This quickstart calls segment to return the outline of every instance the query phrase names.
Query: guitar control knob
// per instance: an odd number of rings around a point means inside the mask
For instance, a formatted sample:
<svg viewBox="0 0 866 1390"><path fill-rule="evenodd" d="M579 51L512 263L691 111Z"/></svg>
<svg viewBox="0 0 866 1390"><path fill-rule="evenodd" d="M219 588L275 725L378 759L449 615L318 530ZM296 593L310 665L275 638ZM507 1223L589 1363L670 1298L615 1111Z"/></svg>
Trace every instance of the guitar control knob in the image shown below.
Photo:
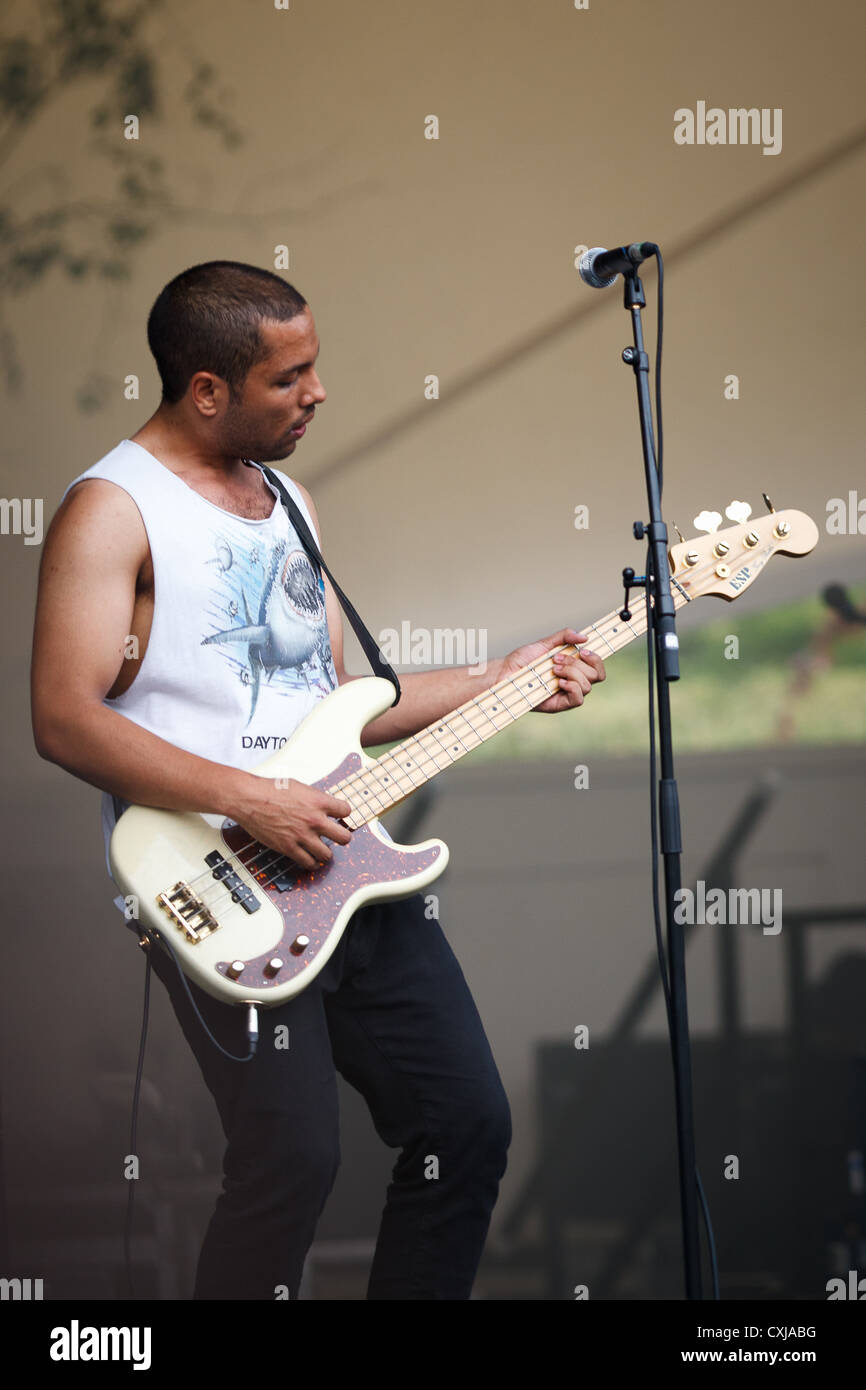
<svg viewBox="0 0 866 1390"><path fill-rule="evenodd" d="M245 968L245 962L240 960L235 960L228 966L227 973L230 978L235 979L239 978Z"/></svg>
<svg viewBox="0 0 866 1390"><path fill-rule="evenodd" d="M283 967L284 963L281 958L275 956L269 960L265 967L264 974L268 977L272 978L278 974Z"/></svg>
<svg viewBox="0 0 866 1390"><path fill-rule="evenodd" d="M300 955L310 945L310 938L305 935L299 935L292 943L290 948L293 954Z"/></svg>

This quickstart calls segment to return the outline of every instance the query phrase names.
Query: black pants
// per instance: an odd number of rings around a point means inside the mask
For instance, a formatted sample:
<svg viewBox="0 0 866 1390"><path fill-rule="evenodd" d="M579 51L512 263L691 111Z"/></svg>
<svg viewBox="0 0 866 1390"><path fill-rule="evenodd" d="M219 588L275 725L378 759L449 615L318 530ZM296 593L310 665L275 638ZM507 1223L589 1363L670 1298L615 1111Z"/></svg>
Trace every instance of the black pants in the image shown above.
<svg viewBox="0 0 866 1390"><path fill-rule="evenodd" d="M153 969L168 989L176 1013L218 1107L227 1141L223 1186L202 1247L194 1294L196 1299L267 1299L297 1297L304 1261L340 1162L336 1070L365 1097L383 1143L400 1150L388 1188L367 1293L368 1299L469 1299L512 1137L509 1105L479 1016L461 969L437 921L425 918L423 897L412 898L364 907L355 916L326 966L302 993L278 1008L260 1011L260 1045L254 1061L242 1064L224 1058L207 1038L191 1010L173 963L160 948L152 951ZM240 1057L246 1055L245 1009L222 1004L191 984L200 1011L223 1046Z"/></svg>

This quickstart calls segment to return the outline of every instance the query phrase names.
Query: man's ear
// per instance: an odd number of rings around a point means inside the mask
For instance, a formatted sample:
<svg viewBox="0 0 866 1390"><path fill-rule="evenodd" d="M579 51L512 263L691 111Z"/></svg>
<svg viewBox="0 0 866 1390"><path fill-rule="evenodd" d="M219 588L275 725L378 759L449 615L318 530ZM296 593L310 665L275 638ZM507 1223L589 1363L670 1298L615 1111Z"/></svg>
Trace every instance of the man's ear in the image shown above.
<svg viewBox="0 0 866 1390"><path fill-rule="evenodd" d="M213 418L218 412L221 406L228 397L228 388L226 383L212 372L201 371L196 373L191 377L187 390L194 407L199 413L207 418Z"/></svg>

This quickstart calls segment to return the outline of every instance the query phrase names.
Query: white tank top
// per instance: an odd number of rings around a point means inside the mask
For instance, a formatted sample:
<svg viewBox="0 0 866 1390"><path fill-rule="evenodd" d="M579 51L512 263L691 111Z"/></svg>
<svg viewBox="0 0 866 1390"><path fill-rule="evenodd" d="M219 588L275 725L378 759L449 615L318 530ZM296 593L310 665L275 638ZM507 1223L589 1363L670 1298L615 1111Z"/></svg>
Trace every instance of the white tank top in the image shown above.
<svg viewBox="0 0 866 1390"><path fill-rule="evenodd" d="M83 479L101 478L121 486L135 501L147 532L154 572L154 612L145 654L131 687L103 704L179 748L217 762L241 768L253 767L282 745L315 704L338 685L328 635L323 579L308 557L274 488L274 507L268 519L250 520L226 511L202 497L141 446L127 439L70 483L65 492ZM104 793L102 811L106 849L117 815L127 805ZM277 473L316 535L312 519L297 485L283 473Z"/></svg>

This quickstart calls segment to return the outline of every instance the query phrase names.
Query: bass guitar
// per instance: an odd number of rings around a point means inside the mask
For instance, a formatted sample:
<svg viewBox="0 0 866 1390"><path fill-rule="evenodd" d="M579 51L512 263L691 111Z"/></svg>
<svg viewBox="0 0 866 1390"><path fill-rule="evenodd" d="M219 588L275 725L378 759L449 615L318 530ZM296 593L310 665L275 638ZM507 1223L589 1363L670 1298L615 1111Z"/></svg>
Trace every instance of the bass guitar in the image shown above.
<svg viewBox="0 0 866 1390"><path fill-rule="evenodd" d="M132 806L119 818L108 847L113 876L125 897L128 912L150 937L168 938L183 971L210 995L227 1002L273 1007L302 991L326 964L355 911L368 902L407 897L427 887L445 868L450 854L443 840L431 839L413 846L399 845L385 835L377 819L441 771L539 705L559 687L551 664L555 650L574 655L574 646L553 649L375 759L361 749L361 730L393 703L393 683L380 677L359 678L337 688L308 715L280 750L252 770L258 775L284 782L289 777L348 800L352 810L343 822L353 833L348 846L332 843L333 859L311 871L251 838L241 826L217 817ZM673 546L669 554L673 600L678 609L706 594L733 601L752 584L774 554L803 555L815 547L819 531L811 517L790 509L747 521ZM590 648L606 659L647 631L646 595L635 596L628 621L616 610L586 628ZM737 502L728 509L729 517L748 517L749 506ZM719 513L702 513L695 524L708 529Z"/></svg>

